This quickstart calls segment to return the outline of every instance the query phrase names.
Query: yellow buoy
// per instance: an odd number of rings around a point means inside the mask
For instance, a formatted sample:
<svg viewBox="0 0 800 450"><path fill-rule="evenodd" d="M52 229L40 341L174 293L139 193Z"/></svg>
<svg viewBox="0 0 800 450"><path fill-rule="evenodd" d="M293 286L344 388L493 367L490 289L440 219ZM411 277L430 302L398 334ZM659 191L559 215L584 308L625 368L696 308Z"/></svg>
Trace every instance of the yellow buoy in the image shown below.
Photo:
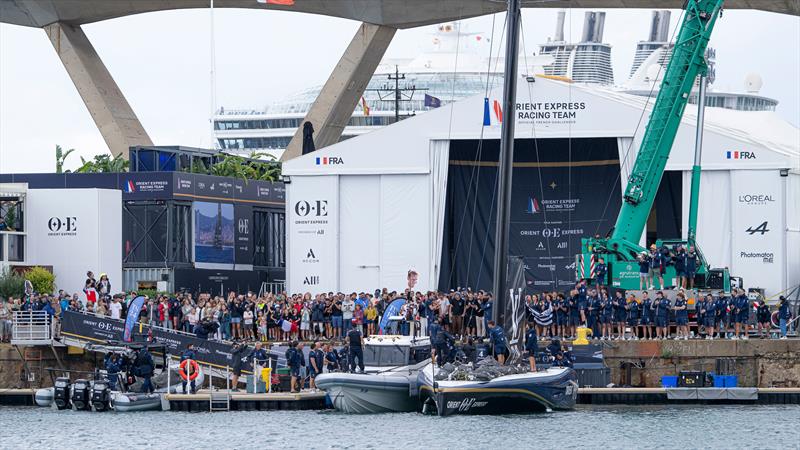
<svg viewBox="0 0 800 450"><path fill-rule="evenodd" d="M586 336L592 334L592 329L585 327L577 327L577 338L573 341L573 345L588 345L589 342Z"/></svg>

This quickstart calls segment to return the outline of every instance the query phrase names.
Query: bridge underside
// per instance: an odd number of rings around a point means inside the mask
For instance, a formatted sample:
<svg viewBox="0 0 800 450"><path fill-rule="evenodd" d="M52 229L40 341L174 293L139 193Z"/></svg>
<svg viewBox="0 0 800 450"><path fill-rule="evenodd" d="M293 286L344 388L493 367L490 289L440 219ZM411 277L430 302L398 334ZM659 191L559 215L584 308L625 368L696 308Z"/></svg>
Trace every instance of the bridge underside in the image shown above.
<svg viewBox="0 0 800 450"><path fill-rule="evenodd" d="M255 0L214 0L214 8L240 8L256 10L281 10L330 16L364 22L330 76L323 90L306 117L316 131L314 138L317 148L337 142L344 125L397 29L409 28L501 12L507 7L503 1L491 0L295 0L293 5L262 4ZM45 29L57 53L78 90L112 154L120 154L127 158L129 146L153 144L122 93L80 27L84 24L136 14L158 11L209 7L209 0L147 0L125 1L91 0L0 0L0 22ZM554 0L524 3L524 7L569 8L682 8L685 0ZM800 0L727 0L726 9L752 9L800 16ZM298 130L283 159L299 156L302 136Z"/></svg>

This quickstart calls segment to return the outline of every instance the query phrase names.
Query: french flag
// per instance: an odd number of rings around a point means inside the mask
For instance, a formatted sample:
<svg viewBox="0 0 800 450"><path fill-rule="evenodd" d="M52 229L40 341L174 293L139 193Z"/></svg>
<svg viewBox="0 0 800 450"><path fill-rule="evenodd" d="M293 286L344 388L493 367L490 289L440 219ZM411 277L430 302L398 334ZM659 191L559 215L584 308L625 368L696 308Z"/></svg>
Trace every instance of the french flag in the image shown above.
<svg viewBox="0 0 800 450"><path fill-rule="evenodd" d="M132 193L136 192L135 189L134 183L130 180L128 180L125 185L124 187L124 191L127 193Z"/></svg>
<svg viewBox="0 0 800 450"><path fill-rule="evenodd" d="M493 105L494 112L496 119L497 117L498 122L502 123L503 119L503 113L502 108L500 104L497 100L494 100Z"/></svg>

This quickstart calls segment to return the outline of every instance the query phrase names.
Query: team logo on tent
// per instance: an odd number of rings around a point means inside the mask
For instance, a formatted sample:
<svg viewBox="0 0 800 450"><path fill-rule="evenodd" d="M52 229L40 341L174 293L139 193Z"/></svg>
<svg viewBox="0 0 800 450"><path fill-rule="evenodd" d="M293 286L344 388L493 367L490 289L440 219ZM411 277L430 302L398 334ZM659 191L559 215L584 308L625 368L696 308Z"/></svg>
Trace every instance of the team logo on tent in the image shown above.
<svg viewBox="0 0 800 450"><path fill-rule="evenodd" d="M127 193L135 193L136 191L134 183L130 180L128 180L124 186L124 192Z"/></svg>
<svg viewBox="0 0 800 450"><path fill-rule="evenodd" d="M726 159L732 159L736 160L743 159L756 159L756 156L754 152L740 151L726 151Z"/></svg>
<svg viewBox="0 0 800 450"><path fill-rule="evenodd" d="M529 214L536 214L541 212L541 207L537 199L533 197L529 197L528 203L526 211Z"/></svg>

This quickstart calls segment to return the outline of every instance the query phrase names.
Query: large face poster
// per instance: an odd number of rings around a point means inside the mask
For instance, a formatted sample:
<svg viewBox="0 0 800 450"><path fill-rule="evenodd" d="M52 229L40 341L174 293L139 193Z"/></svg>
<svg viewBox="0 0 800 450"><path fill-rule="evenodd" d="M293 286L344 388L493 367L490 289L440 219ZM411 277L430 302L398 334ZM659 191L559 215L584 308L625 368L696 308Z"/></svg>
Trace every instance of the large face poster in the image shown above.
<svg viewBox="0 0 800 450"><path fill-rule="evenodd" d="M564 291L575 283L575 255L579 253L581 238L607 233L614 223L621 205L617 140L612 138L576 139L516 139L512 184L511 215L509 243L509 256L522 256L525 267L526 284L529 291L557 290ZM486 141L451 141L450 162L440 288L447 289L469 286L475 289L491 289L492 281L497 199L496 189L499 140Z"/></svg>
<svg viewBox="0 0 800 450"><path fill-rule="evenodd" d="M232 204L212 202L193 202L194 220L194 254L195 266L203 268L232 268L234 261L234 229L234 209Z"/></svg>

